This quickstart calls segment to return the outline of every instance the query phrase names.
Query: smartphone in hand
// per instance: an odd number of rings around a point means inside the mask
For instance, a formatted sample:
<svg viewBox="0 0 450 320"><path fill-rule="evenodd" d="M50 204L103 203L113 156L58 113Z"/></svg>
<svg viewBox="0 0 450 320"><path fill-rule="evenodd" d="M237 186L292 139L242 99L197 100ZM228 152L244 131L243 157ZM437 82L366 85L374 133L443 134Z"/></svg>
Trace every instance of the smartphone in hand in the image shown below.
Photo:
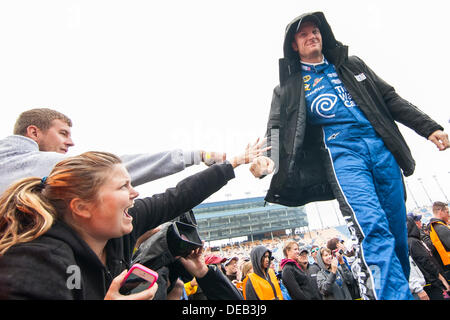
<svg viewBox="0 0 450 320"><path fill-rule="evenodd" d="M124 279L119 290L119 294L125 295L137 293L152 287L158 278L158 274L154 271L140 264L134 264L130 269Z"/></svg>

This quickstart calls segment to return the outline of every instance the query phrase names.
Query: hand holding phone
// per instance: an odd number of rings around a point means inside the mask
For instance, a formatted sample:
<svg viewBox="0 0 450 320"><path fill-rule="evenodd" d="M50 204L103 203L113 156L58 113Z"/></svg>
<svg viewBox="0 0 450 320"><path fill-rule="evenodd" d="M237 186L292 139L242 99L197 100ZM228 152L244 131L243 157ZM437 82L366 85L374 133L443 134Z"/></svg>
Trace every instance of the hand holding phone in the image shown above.
<svg viewBox="0 0 450 320"><path fill-rule="evenodd" d="M111 283L107 292L104 299L107 300L152 300L155 296L156 292L158 289L158 284L155 282L153 286L150 288L134 294L124 295L120 294L119 291L120 287L128 273L128 270L124 270L122 273L115 277Z"/></svg>
<svg viewBox="0 0 450 320"><path fill-rule="evenodd" d="M120 294L125 295L137 293L150 288L154 285L158 278L158 274L154 271L140 264L134 264L129 270L121 284L119 291Z"/></svg>

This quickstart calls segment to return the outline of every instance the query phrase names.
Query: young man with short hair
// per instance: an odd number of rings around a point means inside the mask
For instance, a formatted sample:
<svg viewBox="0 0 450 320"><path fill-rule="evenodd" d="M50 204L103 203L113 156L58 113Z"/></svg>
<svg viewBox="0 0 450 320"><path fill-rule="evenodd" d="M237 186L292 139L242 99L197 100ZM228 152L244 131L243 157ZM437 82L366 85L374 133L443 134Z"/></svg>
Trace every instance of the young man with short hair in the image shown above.
<svg viewBox="0 0 450 320"><path fill-rule="evenodd" d="M232 281L232 282L237 280L237 272L238 270L237 263L239 259L239 258L235 256L226 260L224 263L225 274L230 281Z"/></svg>
<svg viewBox="0 0 450 320"><path fill-rule="evenodd" d="M60 112L47 108L38 108L23 112L18 118L14 127L13 135L0 140L0 194L12 183L24 177L35 176L42 177L47 176L55 164L66 158L65 154L74 144L71 137L72 120ZM209 153L208 160L204 151L191 151L187 152L178 149L154 154L138 154L120 156L131 176L133 186L135 186L173 174L183 170L187 167L202 162L208 165L216 161L219 162L225 159L225 153Z"/></svg>
<svg viewBox="0 0 450 320"><path fill-rule="evenodd" d="M438 262L444 273L444 276L447 281L450 281L450 229L448 224L449 222L449 211L448 204L438 201L433 203L432 209L433 213L433 218L431 218L429 224L430 234L430 238L433 245L432 250L433 255Z"/></svg>

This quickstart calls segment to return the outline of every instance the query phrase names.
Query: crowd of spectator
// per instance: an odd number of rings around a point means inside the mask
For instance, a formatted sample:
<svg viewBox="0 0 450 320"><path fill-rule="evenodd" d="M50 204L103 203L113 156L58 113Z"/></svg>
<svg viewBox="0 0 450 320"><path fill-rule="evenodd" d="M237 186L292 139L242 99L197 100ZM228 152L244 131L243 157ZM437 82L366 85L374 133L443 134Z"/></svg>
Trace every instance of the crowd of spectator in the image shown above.
<svg viewBox="0 0 450 320"><path fill-rule="evenodd" d="M192 209L235 177L234 169L239 165L252 163L250 171L271 174L274 163L262 154L269 149L259 140L247 146L243 153L225 160L223 153L170 151L152 155L147 154L118 156L110 153L93 151L70 157L64 155L73 144L70 134L72 122L65 116L51 109L37 109L23 113L16 123L14 134L0 141L0 299L52 299L67 300L115 299L168 300L354 300L364 298L357 265L360 245L355 238L347 239L331 229L236 244L222 248L205 247L199 237ZM411 275L409 279L411 293L419 300L449 300L450 258L449 212L447 203L435 202L432 209L434 218L422 225L421 216L409 214L407 220ZM134 186L177 172L204 161L208 168L184 179L161 194L140 198ZM151 288L124 296L120 290L128 270L136 262L157 271L158 279Z"/></svg>
<svg viewBox="0 0 450 320"><path fill-rule="evenodd" d="M278 237L268 239L230 244L220 247L205 248L206 264L215 263L242 294L245 300L361 300L356 274L352 267L355 257L352 242L334 228L312 231L314 238L310 234ZM422 224L422 216L410 212L407 217L411 270L409 282L411 292L416 300L450 300L449 271L430 237L431 228L438 222L444 222L448 227L448 204L436 201L433 207L434 217L426 224ZM197 290L195 279L185 283L186 299L198 299L198 295L191 294ZM443 233L448 230L441 229L442 246L447 245L448 238Z"/></svg>

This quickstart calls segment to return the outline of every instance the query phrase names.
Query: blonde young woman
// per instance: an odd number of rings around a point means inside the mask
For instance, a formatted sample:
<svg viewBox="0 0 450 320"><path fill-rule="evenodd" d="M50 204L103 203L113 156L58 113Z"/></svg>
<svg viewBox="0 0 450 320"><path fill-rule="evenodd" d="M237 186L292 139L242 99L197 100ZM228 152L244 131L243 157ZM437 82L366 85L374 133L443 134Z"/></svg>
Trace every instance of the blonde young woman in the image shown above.
<svg viewBox="0 0 450 320"><path fill-rule="evenodd" d="M317 285L314 283L315 279L310 277L307 272L307 265L303 266L300 263L300 255L304 253L304 251L309 252L305 249L300 250L298 243L294 241L288 241L283 248L283 253L285 257L281 262L282 274L282 281L288 292L292 300L321 300L321 297L317 289Z"/></svg>
<svg viewBox="0 0 450 320"><path fill-rule="evenodd" d="M0 198L0 298L5 299L152 299L157 289L156 284L152 289L128 296L119 295L118 290L128 268L136 239L147 231L189 210L225 185L234 175L234 168L243 163L248 163L265 151L260 144L248 145L244 154L234 158L232 162L214 165L205 170L183 180L174 188L169 189L164 193L137 200L138 192L130 185L130 176L118 157L109 153L89 152L64 160L57 164L48 177L40 178L26 178L12 185ZM198 279L205 277L209 271L205 264L200 268L198 262L182 259L187 270ZM198 253L194 258L200 261Z"/></svg>

